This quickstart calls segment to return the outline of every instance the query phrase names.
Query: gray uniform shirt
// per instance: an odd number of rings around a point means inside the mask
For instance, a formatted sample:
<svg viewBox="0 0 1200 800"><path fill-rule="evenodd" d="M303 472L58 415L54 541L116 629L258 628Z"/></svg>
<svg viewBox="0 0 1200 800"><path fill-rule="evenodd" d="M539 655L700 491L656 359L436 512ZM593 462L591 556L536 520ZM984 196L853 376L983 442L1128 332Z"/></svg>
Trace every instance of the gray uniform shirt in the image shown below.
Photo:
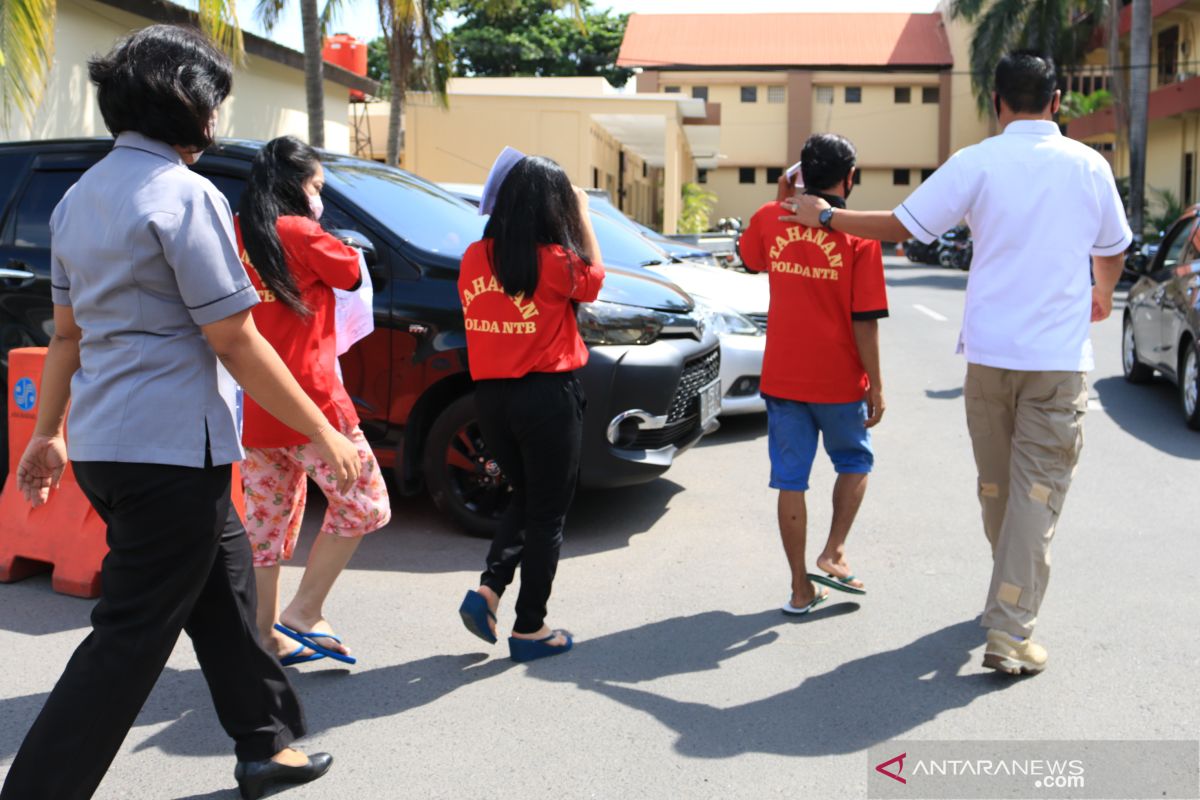
<svg viewBox="0 0 1200 800"><path fill-rule="evenodd" d="M207 437L214 466L241 460L239 389L202 336L200 327L251 308L259 300L238 255L230 208L224 196L206 179L189 170L171 146L128 131L118 136L113 151L83 175L64 197L51 217L52 302L70 306L83 335L80 346L81 367L71 381L72 399L67 431L69 457L75 461L115 461L202 467L205 463Z"/></svg>

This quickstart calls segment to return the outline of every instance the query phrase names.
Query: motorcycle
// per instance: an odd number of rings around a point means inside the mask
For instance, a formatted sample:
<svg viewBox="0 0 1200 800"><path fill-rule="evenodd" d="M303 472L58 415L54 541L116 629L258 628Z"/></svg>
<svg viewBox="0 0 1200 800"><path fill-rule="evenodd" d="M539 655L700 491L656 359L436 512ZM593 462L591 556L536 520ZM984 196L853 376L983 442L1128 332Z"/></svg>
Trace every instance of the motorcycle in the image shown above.
<svg viewBox="0 0 1200 800"><path fill-rule="evenodd" d="M936 242L937 250L937 263L943 267L960 269L965 271L969 269L973 251L973 246L967 226L959 226L941 235Z"/></svg>
<svg viewBox="0 0 1200 800"><path fill-rule="evenodd" d="M904 255L913 263L926 264L934 264L938 263L937 253L938 247L938 243L935 239L934 243L926 244L915 238L911 238L902 243Z"/></svg>

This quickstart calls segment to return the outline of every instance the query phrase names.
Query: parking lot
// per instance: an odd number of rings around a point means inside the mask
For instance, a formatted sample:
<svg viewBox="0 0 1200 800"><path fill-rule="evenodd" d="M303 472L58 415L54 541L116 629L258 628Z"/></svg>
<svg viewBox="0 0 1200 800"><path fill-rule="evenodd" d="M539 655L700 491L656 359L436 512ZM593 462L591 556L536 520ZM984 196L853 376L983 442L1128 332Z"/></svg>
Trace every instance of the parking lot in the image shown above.
<svg viewBox="0 0 1200 800"><path fill-rule="evenodd" d="M850 542L849 559L870 590L862 599L842 594L808 618L792 621L779 614L789 583L775 525L775 494L767 487L766 420L759 416L730 418L656 481L636 488L581 493L570 517L549 622L575 632L579 646L567 657L514 666L502 644L489 650L463 630L455 611L464 591L474 585L487 545L452 528L424 497L397 498L391 525L367 538L326 610L361 662L348 670L324 661L292 671L310 720L305 749L331 751L337 759L329 778L288 793L288 798L674 798L857 797L865 795L868 747L892 739L1144 739L1196 737L1200 706L1197 689L1200 550L1191 506L1200 436L1184 427L1171 385L1129 386L1120 375L1120 308L1093 332L1097 357L1082 463L1058 529L1053 578L1038 631L1052 659L1045 675L1016 682L980 668L984 631L977 625L991 567L974 496L975 476L962 410L962 360L954 354L966 274L889 259L891 318L881 323L887 412L876 438L877 468ZM180 645L96 797L234 799L231 746L221 732L187 641ZM45 576L0 588L0 777L71 651L85 633L90 602L54 594ZM819 458L810 499L810 553L814 558L828 520L832 470ZM299 581L300 565L284 568L285 593ZM500 626L511 623L511 598L505 598Z"/></svg>

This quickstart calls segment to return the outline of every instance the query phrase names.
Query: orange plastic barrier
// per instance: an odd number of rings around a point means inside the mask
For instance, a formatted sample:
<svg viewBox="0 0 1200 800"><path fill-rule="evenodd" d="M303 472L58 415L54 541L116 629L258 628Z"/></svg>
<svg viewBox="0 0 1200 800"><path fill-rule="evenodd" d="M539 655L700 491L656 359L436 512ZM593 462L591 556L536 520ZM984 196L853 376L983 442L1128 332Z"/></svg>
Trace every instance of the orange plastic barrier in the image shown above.
<svg viewBox="0 0 1200 800"><path fill-rule="evenodd" d="M105 525L83 494L69 464L64 472L59 489L51 492L49 502L34 510L16 487L17 465L34 431L46 348L22 348L10 350L8 396L9 472L0 497L0 583L17 581L52 568L52 587L57 592L85 598L94 598L100 595L100 567L107 550ZM245 518L240 477L235 464L233 483L234 501L239 513Z"/></svg>

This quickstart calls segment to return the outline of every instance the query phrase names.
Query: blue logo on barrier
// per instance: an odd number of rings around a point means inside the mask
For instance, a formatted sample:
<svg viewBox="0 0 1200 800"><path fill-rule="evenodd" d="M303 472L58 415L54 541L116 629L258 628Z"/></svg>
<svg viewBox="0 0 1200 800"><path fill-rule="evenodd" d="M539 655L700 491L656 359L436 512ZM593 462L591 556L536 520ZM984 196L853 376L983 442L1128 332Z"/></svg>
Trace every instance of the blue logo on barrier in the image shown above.
<svg viewBox="0 0 1200 800"><path fill-rule="evenodd" d="M34 382L28 378L22 378L16 382L14 390L14 399L19 409L23 411L29 411L35 406L37 398L37 392Z"/></svg>

